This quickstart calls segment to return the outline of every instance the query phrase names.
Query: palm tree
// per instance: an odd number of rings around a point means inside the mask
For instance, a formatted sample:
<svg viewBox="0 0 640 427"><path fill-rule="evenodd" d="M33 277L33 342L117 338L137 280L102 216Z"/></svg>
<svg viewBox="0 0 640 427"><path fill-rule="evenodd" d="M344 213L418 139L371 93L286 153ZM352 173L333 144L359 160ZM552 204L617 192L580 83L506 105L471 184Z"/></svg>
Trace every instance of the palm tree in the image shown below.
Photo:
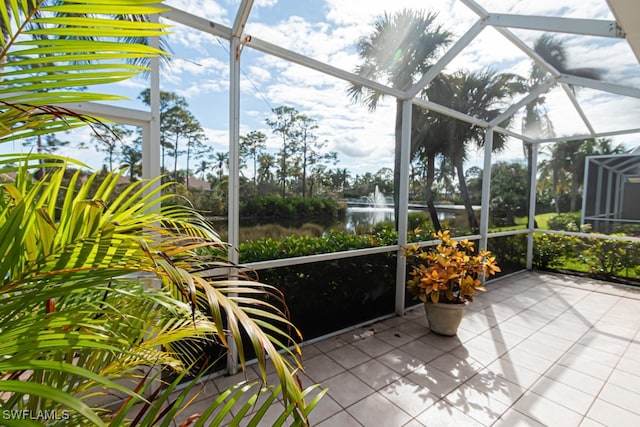
<svg viewBox="0 0 640 427"><path fill-rule="evenodd" d="M218 343L226 347L232 340L243 350L243 337L247 337L261 367L262 380L266 381L266 359L268 355L279 377L280 387L268 391L270 403L280 394L286 399L282 416L303 423L308 412L301 389L292 372L301 367L288 331L291 326L278 302L283 298L275 289L250 281L226 281L227 276L207 276L201 272L220 266L227 247L198 213L180 206L153 207L167 186L152 182L135 181L116 196L115 189L122 172L108 173L100 185L95 185L98 174L80 180L80 172L72 173L70 183L62 184L69 165L76 163L53 155L12 155L0 159L0 173L16 171L16 178L0 187L0 232L4 238L0 250L0 386L0 400L4 410L56 411L69 415L68 425L120 425L132 422L131 413L142 406L140 425L151 425L185 407L185 391L178 400L168 398L178 383L169 383L166 392L156 387L161 378L147 368L167 368L184 375L195 356L184 343L185 339ZM162 26L139 22L134 25L115 15L132 6L139 13L158 13L158 9L133 0L122 0L112 6L102 1L80 3L69 1L42 2L7 0L0 18L5 40L0 51L0 78L8 95L0 106L0 142L47 134L101 120L47 104L114 99L110 96L63 89L121 80L143 70L122 60L155 56L162 53L143 45L113 42L118 35L149 37L161 34ZM232 389L210 405L204 416L219 408L221 417L232 416L230 409L242 399L256 399L257 390L249 386ZM104 409L94 397L118 392L127 397L119 409ZM22 32L37 25L36 16L48 16L47 24L39 27L42 37L31 39ZM39 159L51 171L38 182L29 178ZM97 17L83 15L87 9L106 11ZM62 6L68 15L60 19L54 11ZM66 34L64 43L57 43L55 37ZM261 417L269 406L269 402L258 411ZM48 58L38 61L53 52L57 63ZM28 5L30 14L20 8ZM294 352L285 348L292 343Z"/></svg>
<svg viewBox="0 0 640 427"><path fill-rule="evenodd" d="M490 70L478 72L457 72L451 75L443 76L441 80L425 91L427 96L432 100L455 110L488 122L499 116L507 100L516 92L523 92L525 88L520 77L508 73L498 74ZM455 170L462 199L471 229L477 231L478 223L472 205L466 183L464 169L464 162L470 148L468 144L472 143L477 147L484 146L485 132L483 128L459 121L447 116L431 112L427 118L422 120L423 127L422 136L430 136L416 141L417 150L422 150L425 155L430 157L430 163L439 152L448 159ZM503 148L506 137L497 133L494 137L493 150L498 151ZM433 185L433 178L428 178L427 185ZM511 119L507 119L501 126L507 126Z"/></svg>
<svg viewBox="0 0 640 427"><path fill-rule="evenodd" d="M276 165L276 159L272 154L264 153L259 156L258 161L259 165L258 172L258 183L261 184L273 182L274 178L274 174L272 170Z"/></svg>
<svg viewBox="0 0 640 427"><path fill-rule="evenodd" d="M359 52L362 62L356 69L356 73L371 80L382 81L397 89L406 90L410 88L416 76L420 76L428 70L441 50L451 42L452 34L436 23L437 14L406 9L391 15L386 13L376 19L372 33L359 41ZM394 200L396 224L398 220L398 208L399 188L402 111L402 100L398 99L396 106L394 175ZM371 110L375 110L384 94L354 83L348 90L354 101L362 102Z"/></svg>
<svg viewBox="0 0 640 427"><path fill-rule="evenodd" d="M210 169L211 165L211 164L208 160L202 159L198 165L196 170L197 171L195 172L200 174L200 179L204 181L206 177L205 175L208 170Z"/></svg>
<svg viewBox="0 0 640 427"><path fill-rule="evenodd" d="M227 165L229 160L229 154L225 152L217 152L214 156L215 163L215 167L218 171L218 178L220 182L222 181L223 173L224 173L224 169Z"/></svg>

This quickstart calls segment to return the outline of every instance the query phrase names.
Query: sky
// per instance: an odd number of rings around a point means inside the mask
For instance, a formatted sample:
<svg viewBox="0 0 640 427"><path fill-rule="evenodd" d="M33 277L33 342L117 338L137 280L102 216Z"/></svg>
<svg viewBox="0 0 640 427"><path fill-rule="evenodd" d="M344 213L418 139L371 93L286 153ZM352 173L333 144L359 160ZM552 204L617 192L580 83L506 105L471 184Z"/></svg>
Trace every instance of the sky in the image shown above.
<svg viewBox="0 0 640 427"><path fill-rule="evenodd" d="M257 129L267 134L269 151L275 153L279 147L279 140L265 123L273 108L283 105L291 106L317 121L319 140L326 141L327 149L338 153L339 163L333 167L348 168L353 176L393 166L395 100L386 98L374 112L352 101L347 93L348 83L258 52L247 45L241 53L241 135ZM427 6L438 14L438 22L454 33L456 40L479 18L458 0L349 0L255 0L244 33L348 71L353 71L359 62L357 43L360 38L370 33L375 17L406 8L419 9ZM180 25L174 25L167 40L173 52L171 64L162 71L161 88L185 97L191 110L204 127L210 152L228 151L229 42ZM561 35L569 53L570 64L575 67L592 67L604 70L603 80L640 88L640 66L624 40L568 35ZM466 70L475 71L489 67L497 71L528 75L532 61L494 29L488 27L444 71ZM477 0L489 12L613 20L605 0ZM640 116L640 100L610 95L588 89L580 89L575 93L597 131L612 131L634 126ZM557 87L546 95L545 105L558 136L586 133L586 129L561 89ZM240 2L236 0L171 0L166 3L212 21L231 26ZM145 79L136 79L110 86L106 90L130 97L132 101L118 102L119 106L146 109L135 97L149 84ZM105 156L92 150L79 152L70 147L66 153L83 159L96 168ZM497 158L507 160L522 159L522 143L513 139ZM541 33L526 30L512 30L530 46ZM614 139L630 148L640 144L640 137L633 135ZM471 153L468 164L481 164L482 153ZM521 119L519 115L513 122L514 130L520 131ZM83 134L73 135L74 141L88 138L86 129Z"/></svg>

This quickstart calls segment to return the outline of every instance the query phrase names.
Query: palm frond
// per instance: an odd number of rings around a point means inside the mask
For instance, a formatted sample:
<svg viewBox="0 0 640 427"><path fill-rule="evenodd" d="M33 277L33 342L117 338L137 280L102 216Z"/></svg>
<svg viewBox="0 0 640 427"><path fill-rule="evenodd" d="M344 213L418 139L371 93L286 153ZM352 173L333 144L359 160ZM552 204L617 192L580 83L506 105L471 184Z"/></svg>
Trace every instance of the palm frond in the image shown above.
<svg viewBox="0 0 640 427"><path fill-rule="evenodd" d="M2 85L0 89L0 142L30 137L96 122L89 117L71 113L67 110L50 105L77 102L99 101L123 99L111 94L81 91L80 89L106 83L114 83L133 77L147 68L126 61L165 55L163 51L151 47L144 43L121 43L122 39L134 37L141 41L165 34L166 25L139 20L135 22L126 18L130 15L146 16L162 11L150 0L106 2L99 0L77 1L29 1L7 0L0 12L0 23L3 33L0 55ZM125 15L113 16L116 10Z"/></svg>

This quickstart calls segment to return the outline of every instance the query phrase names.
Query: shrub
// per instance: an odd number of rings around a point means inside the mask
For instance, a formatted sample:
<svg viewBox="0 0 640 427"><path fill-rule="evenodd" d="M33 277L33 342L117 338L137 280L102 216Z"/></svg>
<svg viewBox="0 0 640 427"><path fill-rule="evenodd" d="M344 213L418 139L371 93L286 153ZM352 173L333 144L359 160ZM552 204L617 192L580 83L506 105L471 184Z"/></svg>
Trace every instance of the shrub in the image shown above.
<svg viewBox="0 0 640 427"><path fill-rule="evenodd" d="M573 212L571 213L565 213L559 214L549 219L548 224L549 228L553 230L570 231L576 231L580 229L581 217L581 212Z"/></svg>
<svg viewBox="0 0 640 427"><path fill-rule="evenodd" d="M275 195L268 195L264 196L258 196L244 201L240 207L241 216L244 218L317 218L336 217L344 215L346 210L335 201L330 199L314 198L290 197L285 198Z"/></svg>

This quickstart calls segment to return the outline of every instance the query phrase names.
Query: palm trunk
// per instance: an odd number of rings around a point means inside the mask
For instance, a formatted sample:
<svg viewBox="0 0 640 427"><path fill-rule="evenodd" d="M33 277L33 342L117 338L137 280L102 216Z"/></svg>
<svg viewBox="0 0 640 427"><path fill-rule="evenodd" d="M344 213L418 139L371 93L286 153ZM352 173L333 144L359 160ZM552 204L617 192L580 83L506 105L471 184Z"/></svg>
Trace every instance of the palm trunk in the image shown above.
<svg viewBox="0 0 640 427"><path fill-rule="evenodd" d="M435 155L429 155L427 161L426 188L426 193L425 195L427 207L428 208L432 223L435 231L441 231L442 229L435 206L433 199L432 189L435 178Z"/></svg>
<svg viewBox="0 0 640 427"><path fill-rule="evenodd" d="M186 165L186 178L185 176L186 182L186 188L189 189L189 171L190 151L190 147L191 145L189 141L187 142Z"/></svg>
<svg viewBox="0 0 640 427"><path fill-rule="evenodd" d="M531 192L536 190L532 186L532 182L531 177L533 169L532 157L533 151L533 147L531 143L525 143L526 150L527 164L527 174L526 178L527 192L527 196L525 201L525 205L527 220L527 225L529 222L530 202L530 198ZM537 229L537 223L534 216L534 225Z"/></svg>
<svg viewBox="0 0 640 427"><path fill-rule="evenodd" d="M455 166L458 178L461 195L465 209L468 218L468 222L472 232L475 233L479 230L479 226L471 203L466 182L464 176L463 164L462 159L456 159L454 165Z"/></svg>
<svg viewBox="0 0 640 427"><path fill-rule="evenodd" d="M175 154L174 161L174 181L177 182L178 182L177 166L178 158L178 148L179 140L177 136L176 137L174 149L174 156Z"/></svg>
<svg viewBox="0 0 640 427"><path fill-rule="evenodd" d="M396 104L395 140L394 165L394 189L393 193L395 229L398 230L399 222L399 204L401 163L402 133L402 100L397 99Z"/></svg>

